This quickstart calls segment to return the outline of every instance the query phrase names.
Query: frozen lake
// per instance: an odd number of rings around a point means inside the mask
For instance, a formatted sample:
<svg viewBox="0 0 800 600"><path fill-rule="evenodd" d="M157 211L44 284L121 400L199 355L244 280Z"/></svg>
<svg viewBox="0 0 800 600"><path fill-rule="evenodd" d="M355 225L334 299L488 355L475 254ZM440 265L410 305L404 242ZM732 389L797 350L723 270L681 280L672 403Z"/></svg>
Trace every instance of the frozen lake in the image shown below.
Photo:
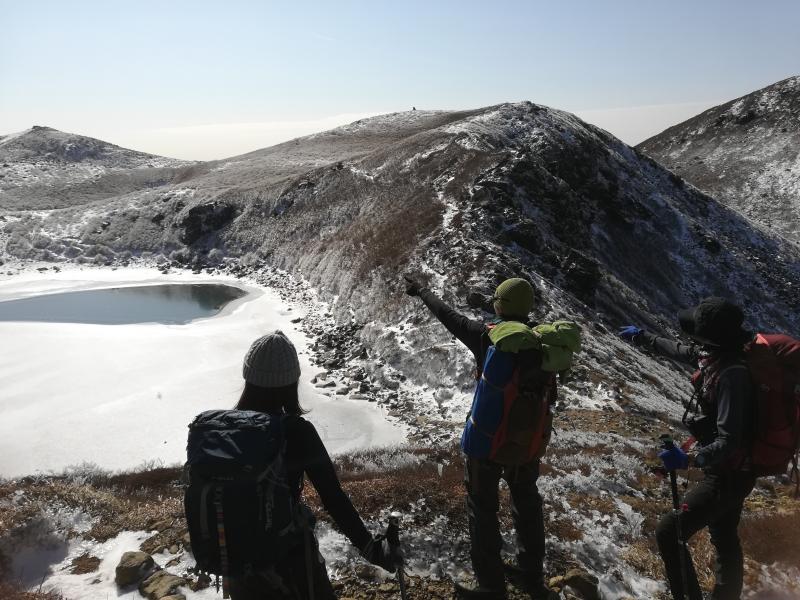
<svg viewBox="0 0 800 600"><path fill-rule="evenodd" d="M89 461L107 469L132 468L154 459L168 464L184 462L187 426L194 416L205 409L233 407L242 388L241 362L252 341L269 330L282 329L298 348L302 372L300 384L300 399L331 453L400 443L404 433L385 419L380 406L364 401L326 395L309 383L319 369L309 364L308 340L291 320L304 315L297 307L286 306L272 290L244 285L234 278L201 276L187 273L164 275L151 269L78 269L56 273L31 272L0 280L0 304L13 301L89 291L136 288L166 286L185 287L180 293L191 296L192 285L216 285L235 288L237 297L224 304L209 302L213 314L178 323L140 322L117 324L68 322L0 321L0 475L5 477L54 471Z"/></svg>
<svg viewBox="0 0 800 600"><path fill-rule="evenodd" d="M46 294L0 302L0 321L30 321L64 323L103 324L131 324L152 322L166 324L186 324L195 319L214 316L230 302L246 296L247 292L240 288L228 285L200 283L129 286Z"/></svg>

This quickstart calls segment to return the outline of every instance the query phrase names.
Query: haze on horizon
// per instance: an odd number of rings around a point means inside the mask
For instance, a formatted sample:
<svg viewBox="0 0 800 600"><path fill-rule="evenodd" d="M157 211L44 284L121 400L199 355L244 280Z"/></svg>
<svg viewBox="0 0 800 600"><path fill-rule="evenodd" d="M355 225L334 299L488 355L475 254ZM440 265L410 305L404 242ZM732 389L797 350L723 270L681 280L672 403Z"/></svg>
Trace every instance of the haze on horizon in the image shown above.
<svg viewBox="0 0 800 600"><path fill-rule="evenodd" d="M37 124L94 137L134 149L177 158L207 160L236 155L380 113L416 109L467 109L523 99L570 111L633 144L708 108L800 72L800 38L793 29L800 20L800 3L778 0L756 10L751 3L738 0L658 4L621 0L610 5L586 0L563 3L499 2L488 8L481 2L406 2L399 6L363 2L282 4L241 0L158 3L150 0L124 6L92 0L74 3L0 1L5 26L0 41L0 135L22 130Z"/></svg>

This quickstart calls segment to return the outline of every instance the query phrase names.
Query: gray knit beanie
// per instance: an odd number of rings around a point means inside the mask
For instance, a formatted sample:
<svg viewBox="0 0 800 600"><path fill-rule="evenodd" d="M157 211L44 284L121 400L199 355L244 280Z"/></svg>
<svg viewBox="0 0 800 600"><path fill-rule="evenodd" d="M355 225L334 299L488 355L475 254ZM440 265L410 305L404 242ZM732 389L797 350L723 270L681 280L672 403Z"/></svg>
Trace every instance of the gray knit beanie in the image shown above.
<svg viewBox="0 0 800 600"><path fill-rule="evenodd" d="M282 387L298 382L300 375L300 368L297 353L293 344L282 331L277 330L259 338L252 344L245 357L243 367L243 376L246 382L262 387Z"/></svg>

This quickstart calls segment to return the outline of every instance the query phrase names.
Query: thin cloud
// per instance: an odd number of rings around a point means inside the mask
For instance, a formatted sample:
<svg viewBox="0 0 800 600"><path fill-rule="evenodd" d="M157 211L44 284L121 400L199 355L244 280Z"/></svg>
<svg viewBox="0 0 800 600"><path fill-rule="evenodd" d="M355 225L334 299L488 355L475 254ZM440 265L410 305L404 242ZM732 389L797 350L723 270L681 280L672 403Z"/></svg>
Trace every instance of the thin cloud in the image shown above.
<svg viewBox="0 0 800 600"><path fill-rule="evenodd" d="M316 32L311 31L307 33L311 37L325 41L332 42L338 42L338 39L329 36Z"/></svg>
<svg viewBox="0 0 800 600"><path fill-rule="evenodd" d="M178 125L130 131L109 132L103 139L112 139L119 145L166 156L195 160L213 160L234 156L347 124L357 120L383 114L389 111L374 111L376 112L346 113L311 119Z"/></svg>
<svg viewBox="0 0 800 600"><path fill-rule="evenodd" d="M309 133L314 133L349 123L361 119L383 114L383 112L365 112L363 113L346 113L314 119L298 120L285 120L245 122L196 124L156 128L147 130L149 132L163 134L218 134L228 132L233 133L254 132L265 132L269 133L293 131L305 131Z"/></svg>

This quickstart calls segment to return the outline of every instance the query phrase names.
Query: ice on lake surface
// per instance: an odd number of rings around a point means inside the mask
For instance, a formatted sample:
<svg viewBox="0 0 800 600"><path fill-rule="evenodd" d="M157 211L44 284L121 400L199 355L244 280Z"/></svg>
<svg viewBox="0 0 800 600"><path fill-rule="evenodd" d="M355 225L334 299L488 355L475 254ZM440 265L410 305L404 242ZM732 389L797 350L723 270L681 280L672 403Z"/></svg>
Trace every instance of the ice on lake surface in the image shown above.
<svg viewBox="0 0 800 600"><path fill-rule="evenodd" d="M51 305L90 291L101 291L115 299L138 290L136 296L124 302L147 303L147 289L173 290L168 301L156 294L159 302L203 304L191 311L217 311L207 319L179 315L186 323L171 323L151 318L117 324L95 321L0 321L0 477L12 477L59 470L89 462L110 470L133 468L154 461L177 465L185 461L187 425L203 410L233 407L243 387L242 361L253 339L279 328L292 340L298 351L301 368L299 391L302 404L330 452L335 453L399 443L405 438L402 430L385 419L380 405L322 391L310 382L321 369L312 362L308 339L295 321L304 316L305 308L284 302L276 291L245 283L232 277L179 273L163 274L154 269L63 269L57 273L27 272L0 280L0 306L23 300L46 298ZM239 297L222 307L227 294ZM192 294L201 291L202 303Z"/></svg>
<svg viewBox="0 0 800 600"><path fill-rule="evenodd" d="M246 291L234 286L217 284L183 283L119 287L54 293L0 302L0 321L29 321L61 323L109 324L163 323L168 324L186 324L196 319L214 316L227 304L246 295Z"/></svg>

